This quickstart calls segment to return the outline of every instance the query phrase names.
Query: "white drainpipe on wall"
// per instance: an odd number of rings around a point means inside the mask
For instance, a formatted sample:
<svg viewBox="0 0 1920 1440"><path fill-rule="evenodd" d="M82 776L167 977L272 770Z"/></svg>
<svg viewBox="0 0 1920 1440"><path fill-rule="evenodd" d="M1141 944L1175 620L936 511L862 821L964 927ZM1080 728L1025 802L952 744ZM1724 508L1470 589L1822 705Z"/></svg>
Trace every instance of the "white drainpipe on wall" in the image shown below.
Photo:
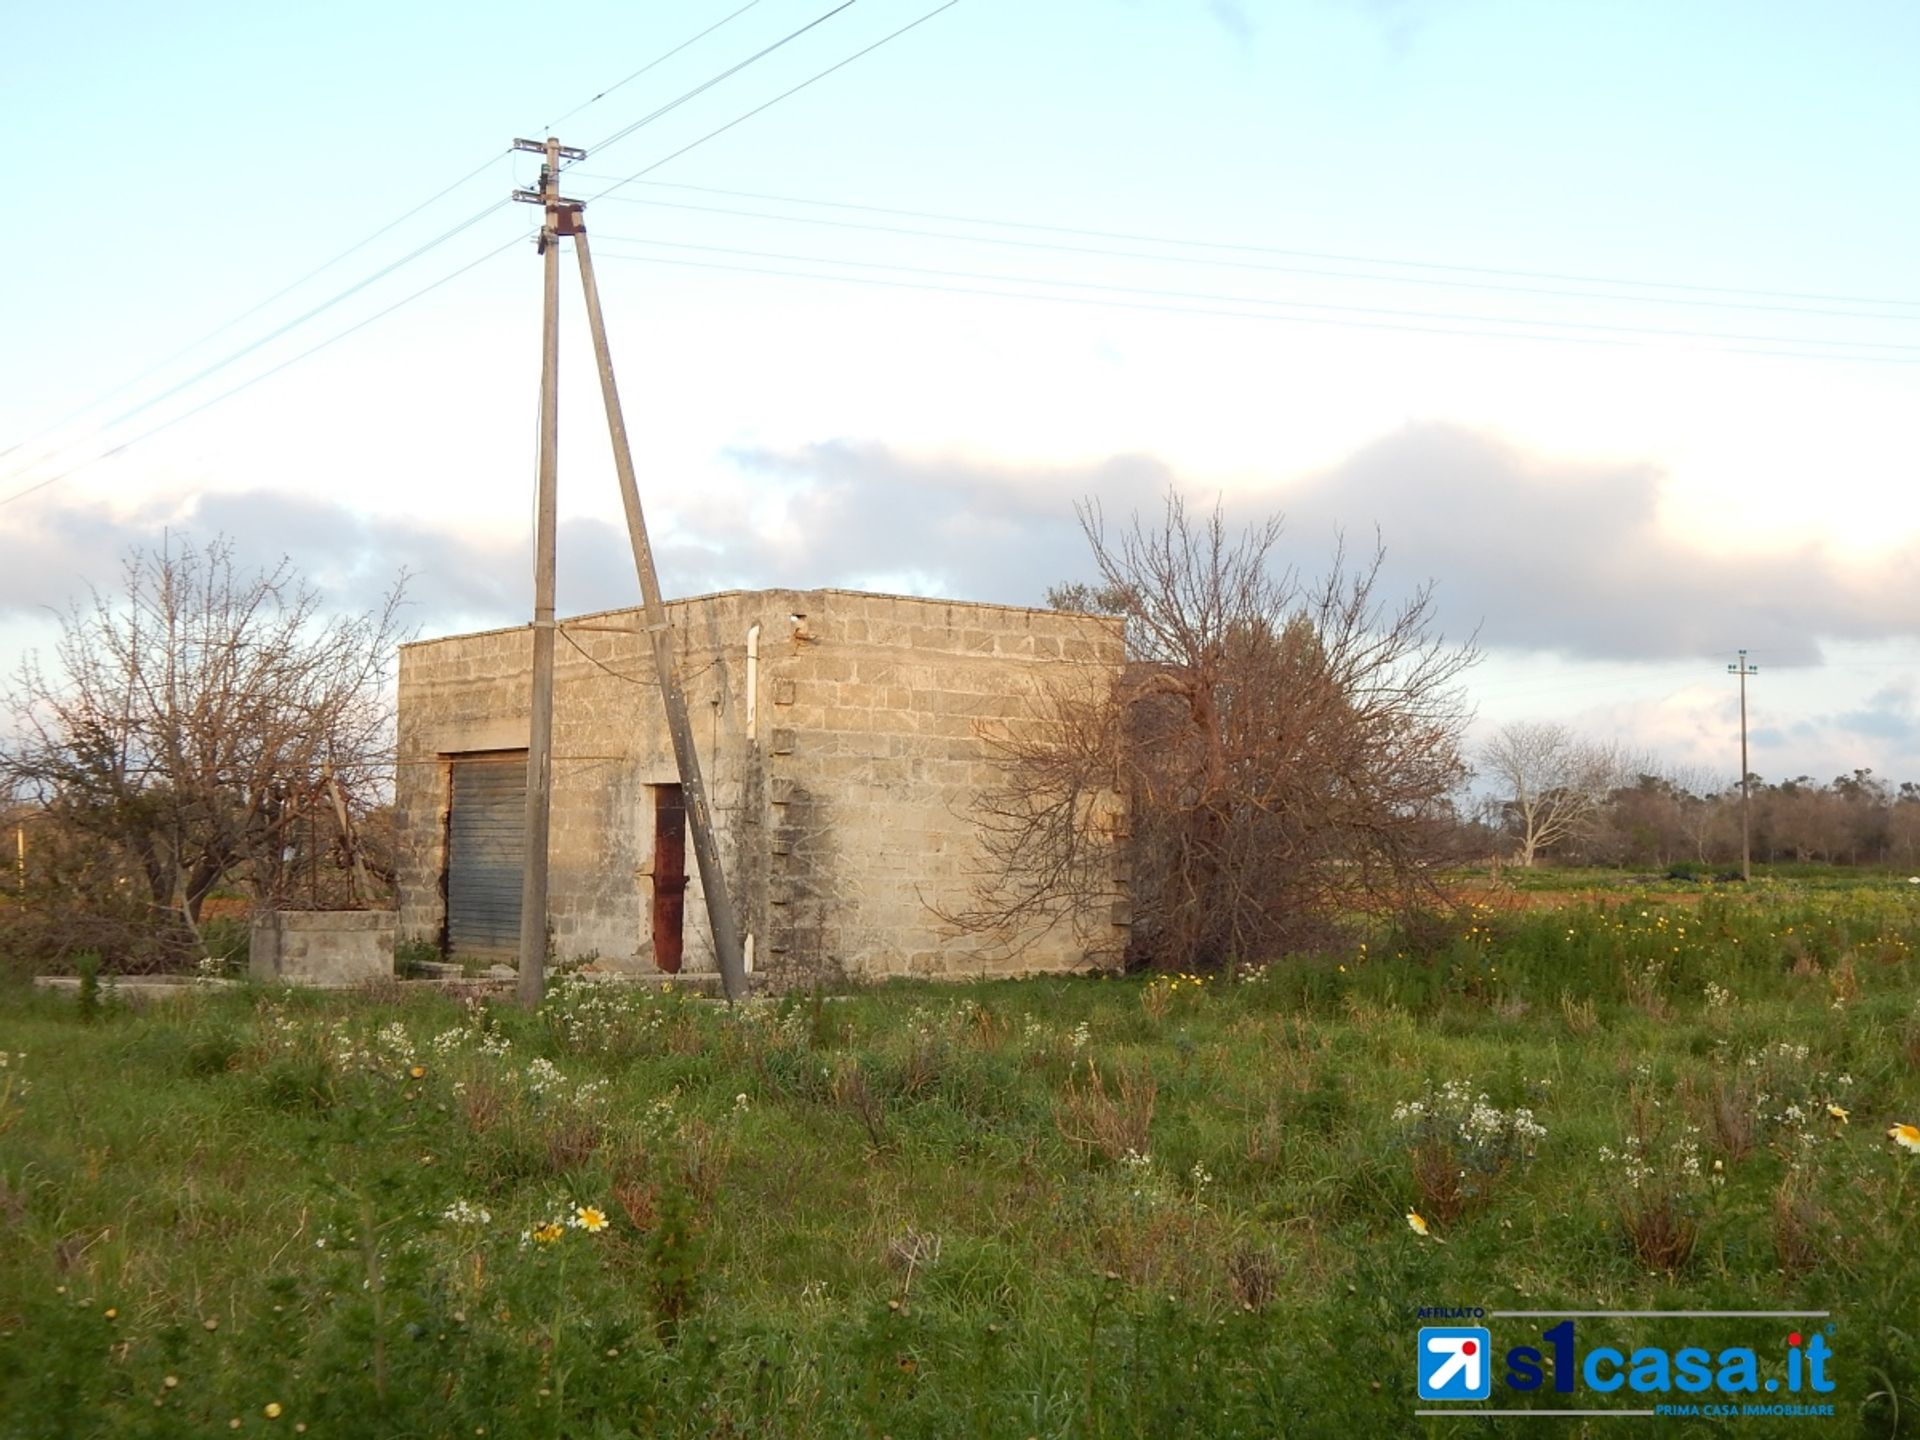
<svg viewBox="0 0 1920 1440"><path fill-rule="evenodd" d="M757 741L757 704L760 624L756 623L748 628L746 639L745 712L746 735L750 743ZM743 939L743 965L745 972L750 975L754 972L754 936L750 930Z"/></svg>
<svg viewBox="0 0 1920 1440"><path fill-rule="evenodd" d="M760 625L756 622L747 630L746 643L745 706L747 738L751 741L757 738L757 689L759 661L759 645Z"/></svg>

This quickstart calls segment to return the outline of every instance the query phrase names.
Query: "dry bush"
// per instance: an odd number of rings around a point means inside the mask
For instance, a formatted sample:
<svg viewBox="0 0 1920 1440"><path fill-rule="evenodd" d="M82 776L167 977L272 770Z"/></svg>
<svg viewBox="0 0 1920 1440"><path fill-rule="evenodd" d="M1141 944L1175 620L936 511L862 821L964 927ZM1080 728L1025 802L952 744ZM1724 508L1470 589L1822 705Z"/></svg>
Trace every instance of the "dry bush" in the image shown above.
<svg viewBox="0 0 1920 1440"><path fill-rule="evenodd" d="M945 1043L938 1034L918 1033L913 1036L898 1074L898 1083L901 1095L910 1101L936 1085L946 1064Z"/></svg>
<svg viewBox="0 0 1920 1440"><path fill-rule="evenodd" d="M1146 1070L1121 1070L1110 1093L1096 1063L1089 1061L1084 1082L1071 1082L1054 1107L1055 1123L1062 1136L1088 1153L1099 1152L1115 1163L1129 1154L1149 1155L1149 1133L1157 1095L1157 1083Z"/></svg>
<svg viewBox="0 0 1920 1440"><path fill-rule="evenodd" d="M1817 1198L1808 1175L1796 1166L1790 1169L1774 1192L1771 1205L1771 1229L1776 1259L1782 1273L1791 1278L1806 1274L1819 1266L1825 1258L1822 1235L1832 1232L1834 1221Z"/></svg>
<svg viewBox="0 0 1920 1440"><path fill-rule="evenodd" d="M903 1300L910 1295L915 1272L937 1263L943 1250L943 1242L940 1236L920 1232L910 1227L890 1237L885 1245L884 1258L888 1266L903 1273L901 1296Z"/></svg>
<svg viewBox="0 0 1920 1440"><path fill-rule="evenodd" d="M613 1182L611 1192L637 1233L645 1234L650 1231L656 1222L659 1196L658 1186L645 1181L631 1178L621 1178Z"/></svg>
<svg viewBox="0 0 1920 1440"><path fill-rule="evenodd" d="M1834 1000L1849 1003L1858 998L1860 991L1860 986L1851 951L1842 955L1829 972L1828 979Z"/></svg>
<svg viewBox="0 0 1920 1440"><path fill-rule="evenodd" d="M1650 1270L1672 1273L1683 1268L1692 1255L1698 1236L1698 1225L1673 1196L1658 1192L1647 1192L1628 1208L1623 1217L1624 1230L1635 1257Z"/></svg>
<svg viewBox="0 0 1920 1440"><path fill-rule="evenodd" d="M1598 1027L1599 1023L1596 1004L1591 997L1577 1000L1569 992L1563 991L1560 997L1560 1007L1563 1020L1571 1034L1584 1037L1593 1033Z"/></svg>
<svg viewBox="0 0 1920 1440"><path fill-rule="evenodd" d="M557 1109L546 1113L539 1128L546 1152L548 1168L554 1175L563 1175L582 1167L601 1146L602 1128L597 1118L576 1111Z"/></svg>
<svg viewBox="0 0 1920 1440"><path fill-rule="evenodd" d="M1703 1115L1706 1131L1715 1147L1729 1162L1741 1160L1752 1151L1757 1141L1755 1092L1751 1079L1744 1074L1734 1073L1730 1077L1717 1074L1704 1094L1690 1097L1689 1107Z"/></svg>
<svg viewBox="0 0 1920 1440"><path fill-rule="evenodd" d="M1011 943L1055 923L1082 926L1091 945L1110 941L1112 906L1131 905L1131 959L1168 968L1214 967L1232 960L1317 948L1354 914L1387 909L1403 913L1434 894L1423 863L1441 852L1454 830L1450 798L1466 774L1458 746L1469 712L1457 683L1476 652L1432 635L1432 591L1422 588L1396 607L1377 597L1384 553L1355 565L1337 548L1324 579L1313 583L1269 563L1282 529L1277 517L1231 537L1218 507L1206 520L1191 519L1175 494L1157 525L1139 519L1110 537L1096 505L1080 511L1101 583L1054 593L1060 608L1099 610L1125 619L1129 660L1118 676L1095 670L1058 675L1027 716L992 738L1003 777L975 806L985 854L971 910L945 917L963 930Z"/></svg>
<svg viewBox="0 0 1920 1440"><path fill-rule="evenodd" d="M1233 1296L1247 1311L1262 1310L1278 1299L1283 1287L1284 1271L1270 1249L1239 1242L1230 1247L1227 1257L1227 1277Z"/></svg>
<svg viewBox="0 0 1920 1440"><path fill-rule="evenodd" d="M488 1131L500 1124L513 1104L514 1097L510 1092L483 1079L477 1078L469 1081L461 1098L469 1130L480 1133Z"/></svg>
<svg viewBox="0 0 1920 1440"><path fill-rule="evenodd" d="M700 1053L705 1045L705 1037L695 1015L689 1011L683 1011L673 1017L665 1036L665 1047L668 1052L677 1055L688 1056Z"/></svg>
<svg viewBox="0 0 1920 1440"><path fill-rule="evenodd" d="M982 1052L996 1052L1007 1038L1009 1031L1008 1023L984 1005L977 1004L972 1008L971 1021L972 1042Z"/></svg>
<svg viewBox="0 0 1920 1440"><path fill-rule="evenodd" d="M857 1060L850 1057L846 1063L836 1068L831 1080L830 1097L834 1104L855 1116L866 1130L872 1147L877 1150L885 1148L889 1140L886 1124L884 1102L869 1083Z"/></svg>
<svg viewBox="0 0 1920 1440"><path fill-rule="evenodd" d="M724 1182L725 1174L732 1157L732 1142L729 1136L697 1117L683 1123L680 1132L682 1180L695 1214L711 1214Z"/></svg>
<svg viewBox="0 0 1920 1440"><path fill-rule="evenodd" d="M1263 1114L1249 1127L1243 1149L1249 1166L1263 1172L1277 1170L1283 1166L1287 1153L1287 1143L1291 1122L1285 1109L1270 1099Z"/></svg>
<svg viewBox="0 0 1920 1440"><path fill-rule="evenodd" d="M1426 1218L1450 1225L1464 1212L1469 1199L1456 1155L1451 1147L1438 1144L1421 1144L1413 1150L1413 1172L1418 1200L1417 1209Z"/></svg>
<svg viewBox="0 0 1920 1440"><path fill-rule="evenodd" d="M1655 961L1644 965L1627 965L1623 967L1623 984L1630 1002L1653 1020L1667 1019L1671 1012L1665 992L1665 970Z"/></svg>

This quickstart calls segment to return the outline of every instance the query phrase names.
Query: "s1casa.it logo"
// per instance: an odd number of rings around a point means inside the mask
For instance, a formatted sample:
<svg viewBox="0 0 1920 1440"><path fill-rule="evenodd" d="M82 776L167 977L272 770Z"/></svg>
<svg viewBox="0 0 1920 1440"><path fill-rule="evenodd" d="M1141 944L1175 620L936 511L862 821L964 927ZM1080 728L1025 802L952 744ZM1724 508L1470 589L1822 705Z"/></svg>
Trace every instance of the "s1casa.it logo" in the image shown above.
<svg viewBox="0 0 1920 1440"><path fill-rule="evenodd" d="M1574 1319L1568 1318L1540 1333L1540 1344L1513 1344L1496 1359L1488 1329L1474 1327L1422 1327L1418 1333L1417 1388L1422 1400L1464 1401L1489 1399L1496 1374L1505 1389L1526 1394L1548 1388L1564 1396L1580 1389L1602 1395L1624 1390L1641 1395L1717 1393L1726 1396L1766 1393L1825 1394L1833 1391L1831 1331L1787 1332L1780 1347L1731 1346L1714 1351L1699 1345L1580 1348Z"/></svg>
<svg viewBox="0 0 1920 1440"><path fill-rule="evenodd" d="M1422 1327L1418 1333L1417 1390L1422 1400L1484 1400L1490 1397L1491 1385L1491 1353L1490 1332L1482 1327Z"/></svg>

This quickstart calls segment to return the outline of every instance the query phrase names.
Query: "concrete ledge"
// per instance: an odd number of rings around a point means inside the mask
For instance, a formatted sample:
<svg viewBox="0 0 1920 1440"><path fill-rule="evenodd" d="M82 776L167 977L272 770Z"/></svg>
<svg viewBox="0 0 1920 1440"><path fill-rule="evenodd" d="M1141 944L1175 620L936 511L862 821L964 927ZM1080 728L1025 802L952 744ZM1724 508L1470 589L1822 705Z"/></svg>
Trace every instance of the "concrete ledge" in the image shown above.
<svg viewBox="0 0 1920 1440"><path fill-rule="evenodd" d="M254 918L251 931L249 974L256 981L319 986L347 986L394 977L393 954L397 916L392 911L280 911L264 912Z"/></svg>
<svg viewBox="0 0 1920 1440"><path fill-rule="evenodd" d="M187 995L206 991L234 988L236 982L225 979L183 975L126 976L102 975L98 982L101 998L107 1000L139 1001ZM79 976L59 975L34 976L33 983L36 988L77 994L81 983Z"/></svg>

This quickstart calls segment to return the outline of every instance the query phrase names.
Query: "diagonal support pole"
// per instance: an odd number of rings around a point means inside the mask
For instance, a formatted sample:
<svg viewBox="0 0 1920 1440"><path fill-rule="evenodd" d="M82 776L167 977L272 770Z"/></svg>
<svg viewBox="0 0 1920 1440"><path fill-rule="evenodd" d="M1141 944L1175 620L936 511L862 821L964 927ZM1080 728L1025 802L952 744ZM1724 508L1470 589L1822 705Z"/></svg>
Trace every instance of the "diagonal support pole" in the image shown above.
<svg viewBox="0 0 1920 1440"><path fill-rule="evenodd" d="M672 641L644 519L584 226L576 220L573 233L617 472L659 684L683 792L715 950L727 997L731 1003L746 999L748 991L738 920L717 848L710 807L672 649Z"/></svg>

